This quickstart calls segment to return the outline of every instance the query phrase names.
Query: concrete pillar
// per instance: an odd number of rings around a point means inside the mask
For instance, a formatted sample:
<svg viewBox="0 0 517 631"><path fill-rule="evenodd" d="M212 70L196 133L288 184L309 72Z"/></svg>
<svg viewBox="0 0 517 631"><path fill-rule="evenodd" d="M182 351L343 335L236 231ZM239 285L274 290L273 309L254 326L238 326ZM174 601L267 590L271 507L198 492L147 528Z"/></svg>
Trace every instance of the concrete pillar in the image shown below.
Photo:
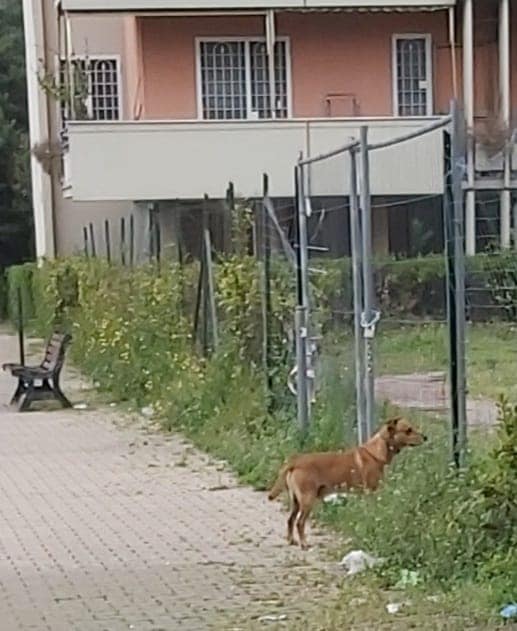
<svg viewBox="0 0 517 631"><path fill-rule="evenodd" d="M30 148L50 142L50 132L48 122L48 107L47 98L39 84L38 77L40 71L39 60L47 58L44 42L44 19L41 0L23 0L27 92L28 97L29 133ZM32 197L35 233L36 256L39 263L45 258L53 258L55 253L52 188L51 176L45 171L40 161L31 153L30 163L31 167Z"/></svg>

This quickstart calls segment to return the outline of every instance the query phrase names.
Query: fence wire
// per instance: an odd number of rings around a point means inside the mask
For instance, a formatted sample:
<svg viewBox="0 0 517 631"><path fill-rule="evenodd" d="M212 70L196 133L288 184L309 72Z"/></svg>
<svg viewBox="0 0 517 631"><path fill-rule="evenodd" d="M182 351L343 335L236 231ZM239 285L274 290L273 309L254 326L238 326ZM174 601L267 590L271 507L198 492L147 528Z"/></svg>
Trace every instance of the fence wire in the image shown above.
<svg viewBox="0 0 517 631"><path fill-rule="evenodd" d="M449 117L430 125L425 134L417 137L411 132L390 138L369 128L368 139L361 139L371 150L359 154L360 143L351 145L356 158L347 150L302 161L304 193L306 198L310 288L310 316L309 335L318 339L317 373L321 378L321 388L335 387L320 398L338 401L339 413L345 419L345 434L354 430L357 417L372 414L361 410L361 397L369 400L368 381L374 375L376 419L386 403L400 407L437 410L444 415L450 410L449 389L447 385L451 344L447 310L446 235L444 220L444 191L454 169L444 167L444 129L453 119ZM398 163L411 166L415 183L401 170L402 176L392 166ZM373 431L367 422L366 428L359 427L358 438ZM355 168L358 172L356 191L350 175ZM361 303L360 322L357 326L357 303ZM400 189L406 194L389 194ZM363 373L360 384L357 375Z"/></svg>
<svg viewBox="0 0 517 631"><path fill-rule="evenodd" d="M500 197L496 191L477 192L476 199L476 255L467 258L466 285L467 330L466 335L466 360L469 392L467 406L470 423L486 429L497 420L496 402L502 394L514 401L517 393L513 377L515 366L515 350L517 339L517 261L515 236L507 249L501 246L502 239L500 218L501 210ZM516 221L514 215L511 228L512 235L516 234Z"/></svg>

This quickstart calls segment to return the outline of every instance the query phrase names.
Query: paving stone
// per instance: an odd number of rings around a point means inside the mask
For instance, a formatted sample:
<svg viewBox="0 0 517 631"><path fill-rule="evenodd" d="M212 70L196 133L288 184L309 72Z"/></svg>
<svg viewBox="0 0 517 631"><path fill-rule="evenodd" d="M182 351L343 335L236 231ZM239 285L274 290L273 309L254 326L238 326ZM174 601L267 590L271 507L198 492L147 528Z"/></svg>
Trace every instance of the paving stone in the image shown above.
<svg viewBox="0 0 517 631"><path fill-rule="evenodd" d="M243 487L217 462L191 448L181 436L152 435L114 409L38 411L19 414L2 404L0 417L0 630L4 631L62 631L117 630L160 631L233 628L228 618L246 621L271 607L260 602L278 592L302 611L307 599L301 598L298 578L307 572L306 562L315 569L326 567L315 550L308 553L283 545L286 514L279 503L269 503L264 495ZM0 364L17 358L17 349L14 337L0 335ZM0 402L7 402L15 385L12 377L0 373ZM185 467L150 467L149 463L169 463L182 458L188 449ZM65 391L81 378L68 370L64 380ZM312 532L313 543L319 538Z"/></svg>

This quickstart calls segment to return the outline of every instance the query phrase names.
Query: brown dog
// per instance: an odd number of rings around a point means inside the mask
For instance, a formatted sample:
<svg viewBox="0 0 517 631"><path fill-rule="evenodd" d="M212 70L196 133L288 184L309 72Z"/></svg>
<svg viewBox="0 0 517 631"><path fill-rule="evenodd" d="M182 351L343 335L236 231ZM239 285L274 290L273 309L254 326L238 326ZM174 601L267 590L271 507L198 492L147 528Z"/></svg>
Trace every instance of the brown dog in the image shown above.
<svg viewBox="0 0 517 631"><path fill-rule="evenodd" d="M291 510L287 523L287 539L289 544L296 544L292 533L296 522L301 548L308 549L305 534L306 521L316 501L333 492L355 489L372 491L376 490L383 476L384 468L403 447L420 445L427 440L426 436L415 430L404 417L395 417L386 421L377 432L365 443L355 448L342 452L309 453L293 456L281 468L276 481L269 494L269 499L274 500L285 487L290 497Z"/></svg>

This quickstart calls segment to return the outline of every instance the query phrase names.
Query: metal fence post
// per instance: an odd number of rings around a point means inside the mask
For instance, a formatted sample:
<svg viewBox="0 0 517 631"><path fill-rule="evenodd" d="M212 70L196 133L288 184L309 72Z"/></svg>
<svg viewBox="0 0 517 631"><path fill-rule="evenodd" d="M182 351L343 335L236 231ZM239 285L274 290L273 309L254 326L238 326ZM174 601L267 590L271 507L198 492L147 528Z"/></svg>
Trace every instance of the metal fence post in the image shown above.
<svg viewBox="0 0 517 631"><path fill-rule="evenodd" d="M443 204L444 226L444 234L446 261L446 281L447 315L449 366L450 405L451 441L452 460L459 468L460 460L458 438L459 438L457 405L458 401L457 390L457 356L456 333L455 270L454 263L455 259L454 250L455 246L454 235L452 182L452 163L451 140L451 131L443 131L444 145L444 195Z"/></svg>
<svg viewBox="0 0 517 631"><path fill-rule="evenodd" d="M121 216L120 223L120 258L122 266L126 266L126 237L125 222L125 218Z"/></svg>
<svg viewBox="0 0 517 631"><path fill-rule="evenodd" d="M360 126L360 146L361 208L363 291L363 299L364 307L362 315L363 341L365 370L364 389L365 398L366 438L370 438L374 424L375 406L375 391L373 357L373 337L375 330L374 292L372 260L372 230L371 207L369 161L368 144L368 126Z"/></svg>
<svg viewBox="0 0 517 631"><path fill-rule="evenodd" d="M150 202L148 205L148 226L147 230L148 250L148 262L151 263L153 262L155 246L154 239L155 238L154 221L153 206Z"/></svg>
<svg viewBox="0 0 517 631"><path fill-rule="evenodd" d="M134 249L135 239L134 222L134 218L133 214L130 215L129 234L129 262L131 268L134 264Z"/></svg>
<svg viewBox="0 0 517 631"><path fill-rule="evenodd" d="M104 223L105 235L105 244L106 258L108 263L111 263L111 252L110 229L110 225L109 220L106 219Z"/></svg>
<svg viewBox="0 0 517 631"><path fill-rule="evenodd" d="M206 269L206 279L205 290L210 311L212 332L212 350L216 351L219 343L217 313L216 306L215 285L212 255L212 250L211 237L209 229L205 227L204 234L204 246ZM205 314L205 318L207 318L207 314Z"/></svg>
<svg viewBox="0 0 517 631"><path fill-rule="evenodd" d="M307 382L307 348L308 326L308 251L307 232L306 211L303 182L303 168L299 163L295 169L295 190L298 239L297 258L297 305L295 313L296 350L297 370L297 397L298 423L301 430L305 435L310 424L308 391Z"/></svg>
<svg viewBox="0 0 517 631"><path fill-rule="evenodd" d="M454 238L454 257L456 336L457 386L456 390L457 396L458 452L458 465L463 466L465 462L467 439L466 399L465 354L465 329L466 325L465 308L465 261L463 192L462 188L464 151L462 140L465 136L461 132L461 119L457 101L453 100L451 104L452 125L451 142L451 168Z"/></svg>
<svg viewBox="0 0 517 631"><path fill-rule="evenodd" d="M17 315L19 351L20 362L21 366L25 364L24 334L24 320L23 299L21 287L17 286L17 303L18 311Z"/></svg>
<svg viewBox="0 0 517 631"><path fill-rule="evenodd" d="M89 226L90 242L90 246L91 254L92 258L96 258L96 250L95 237L93 224L90 221Z"/></svg>
<svg viewBox="0 0 517 631"><path fill-rule="evenodd" d="M263 257L262 267L263 277L262 317L263 329L263 364L265 383L265 387L267 408L270 409L270 399L272 388L272 381L270 373L270 348L269 341L271 316L272 312L271 289L271 241L269 216L265 205L265 201L269 196L269 180L268 176L265 172L263 175L263 203L261 204L262 224L262 235Z"/></svg>
<svg viewBox="0 0 517 631"><path fill-rule="evenodd" d="M154 229L155 261L158 269L160 269L161 261L161 232L160 213L159 208L155 207L153 212L154 216Z"/></svg>
<svg viewBox="0 0 517 631"><path fill-rule="evenodd" d="M88 258L89 254L88 247L88 228L85 226L83 226L83 252L85 257Z"/></svg>
<svg viewBox="0 0 517 631"><path fill-rule="evenodd" d="M349 153L350 159L349 213L350 223L350 234L352 269L353 297L354 325L354 340L356 403L357 423L357 433L358 445L366 440L368 433L366 419L366 405L364 385L365 374L364 369L364 359L362 351L361 312L363 303L361 237L359 221L359 210L357 194L357 159L356 152L353 148Z"/></svg>

